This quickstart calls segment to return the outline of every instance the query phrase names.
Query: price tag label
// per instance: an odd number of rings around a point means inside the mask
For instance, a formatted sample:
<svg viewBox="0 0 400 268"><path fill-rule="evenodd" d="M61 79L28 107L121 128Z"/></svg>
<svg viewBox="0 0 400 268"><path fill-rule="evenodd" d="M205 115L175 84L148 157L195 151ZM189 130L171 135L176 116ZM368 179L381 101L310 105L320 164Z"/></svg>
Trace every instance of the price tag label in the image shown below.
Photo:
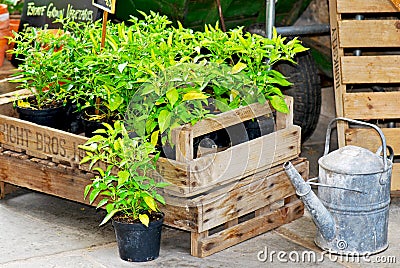
<svg viewBox="0 0 400 268"><path fill-rule="evenodd" d="M113 14L115 13L116 0L92 0L92 5L107 12Z"/></svg>

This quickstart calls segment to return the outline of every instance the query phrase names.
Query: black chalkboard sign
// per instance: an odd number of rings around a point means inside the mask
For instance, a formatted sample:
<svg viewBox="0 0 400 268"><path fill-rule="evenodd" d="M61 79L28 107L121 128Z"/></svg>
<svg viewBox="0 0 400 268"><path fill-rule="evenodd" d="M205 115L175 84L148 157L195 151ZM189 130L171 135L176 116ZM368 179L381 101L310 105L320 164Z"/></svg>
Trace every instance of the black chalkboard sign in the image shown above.
<svg viewBox="0 0 400 268"><path fill-rule="evenodd" d="M70 18L75 21L94 21L100 19L103 11L92 5L92 0L70 0L66 1L60 0L24 0L24 7L21 16L20 31L27 23L29 26L42 27L47 24L49 28L58 28L61 26L54 21L62 16Z"/></svg>
<svg viewBox="0 0 400 268"><path fill-rule="evenodd" d="M115 12L116 0L92 0L92 4L97 7L112 14L116 13Z"/></svg>

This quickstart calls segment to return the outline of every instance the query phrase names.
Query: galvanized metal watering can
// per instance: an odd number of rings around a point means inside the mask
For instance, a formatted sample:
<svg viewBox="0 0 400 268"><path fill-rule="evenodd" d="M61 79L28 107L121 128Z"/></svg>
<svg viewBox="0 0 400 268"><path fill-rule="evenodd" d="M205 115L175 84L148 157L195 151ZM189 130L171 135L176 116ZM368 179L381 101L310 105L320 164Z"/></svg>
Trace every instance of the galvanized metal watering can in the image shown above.
<svg viewBox="0 0 400 268"><path fill-rule="evenodd" d="M297 195L301 198L312 217L317 227L315 242L319 247L330 252L343 255L348 254L373 254L385 250L388 246L388 224L390 197L391 176L393 156L393 150L388 146L381 130L375 125L355 120L344 118L336 118L331 121L327 129L324 155L319 160L319 183L312 182L313 178L306 183L290 162L284 164L285 170L296 190ZM353 146L345 146L328 154L329 150L332 124L339 120L370 127L376 130L380 136L382 145L375 154L364 148ZM318 198L312 190L310 184L318 185Z"/></svg>

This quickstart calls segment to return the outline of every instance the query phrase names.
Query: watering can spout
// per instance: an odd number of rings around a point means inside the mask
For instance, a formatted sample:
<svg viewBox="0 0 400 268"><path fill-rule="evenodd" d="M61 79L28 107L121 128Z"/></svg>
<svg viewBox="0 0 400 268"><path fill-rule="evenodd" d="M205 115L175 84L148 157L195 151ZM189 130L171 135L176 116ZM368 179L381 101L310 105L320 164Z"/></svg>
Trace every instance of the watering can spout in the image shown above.
<svg viewBox="0 0 400 268"><path fill-rule="evenodd" d="M286 173L290 179L295 189L297 194L301 199L310 213L314 222L319 230L321 234L328 242L334 240L336 227L335 221L331 214L322 203L311 189L311 185L307 184L290 162L284 163L284 168Z"/></svg>

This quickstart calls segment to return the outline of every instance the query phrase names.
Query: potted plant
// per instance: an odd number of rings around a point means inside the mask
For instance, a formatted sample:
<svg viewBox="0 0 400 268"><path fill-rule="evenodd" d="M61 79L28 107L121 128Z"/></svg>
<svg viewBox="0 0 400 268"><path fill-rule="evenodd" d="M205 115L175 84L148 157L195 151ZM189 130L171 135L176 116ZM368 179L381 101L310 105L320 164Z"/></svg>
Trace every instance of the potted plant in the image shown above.
<svg viewBox="0 0 400 268"><path fill-rule="evenodd" d="M24 97L19 98L15 104L16 108L22 119L43 125L60 129L64 129L65 125L65 115L68 91L71 82L70 78L72 71L68 65L70 63L69 50L64 48L71 39L70 35L64 34L62 30L52 30L31 28L27 28L24 32L18 33L11 40L17 44L17 47L11 51L21 62L18 67L18 71L14 75L20 77L11 81L20 83L18 87L28 90L31 94L28 98Z"/></svg>
<svg viewBox="0 0 400 268"><path fill-rule="evenodd" d="M154 146L141 137L130 138L129 134L121 121L115 121L114 126L104 123L105 128L96 130L96 134L80 147L85 150L87 154L82 160L82 164L89 163L89 168L97 173L92 182L86 186L84 193L85 198L89 197L90 204L97 202L97 208L105 207L107 213L100 225L104 224L111 219L116 233L120 256L123 260L132 261L147 261L157 258L159 254L161 230L164 216L159 209L157 203L165 204L164 198L157 192L158 188L166 186L166 183L153 181L150 175L155 169L157 158ZM95 166L96 162L100 164Z"/></svg>

